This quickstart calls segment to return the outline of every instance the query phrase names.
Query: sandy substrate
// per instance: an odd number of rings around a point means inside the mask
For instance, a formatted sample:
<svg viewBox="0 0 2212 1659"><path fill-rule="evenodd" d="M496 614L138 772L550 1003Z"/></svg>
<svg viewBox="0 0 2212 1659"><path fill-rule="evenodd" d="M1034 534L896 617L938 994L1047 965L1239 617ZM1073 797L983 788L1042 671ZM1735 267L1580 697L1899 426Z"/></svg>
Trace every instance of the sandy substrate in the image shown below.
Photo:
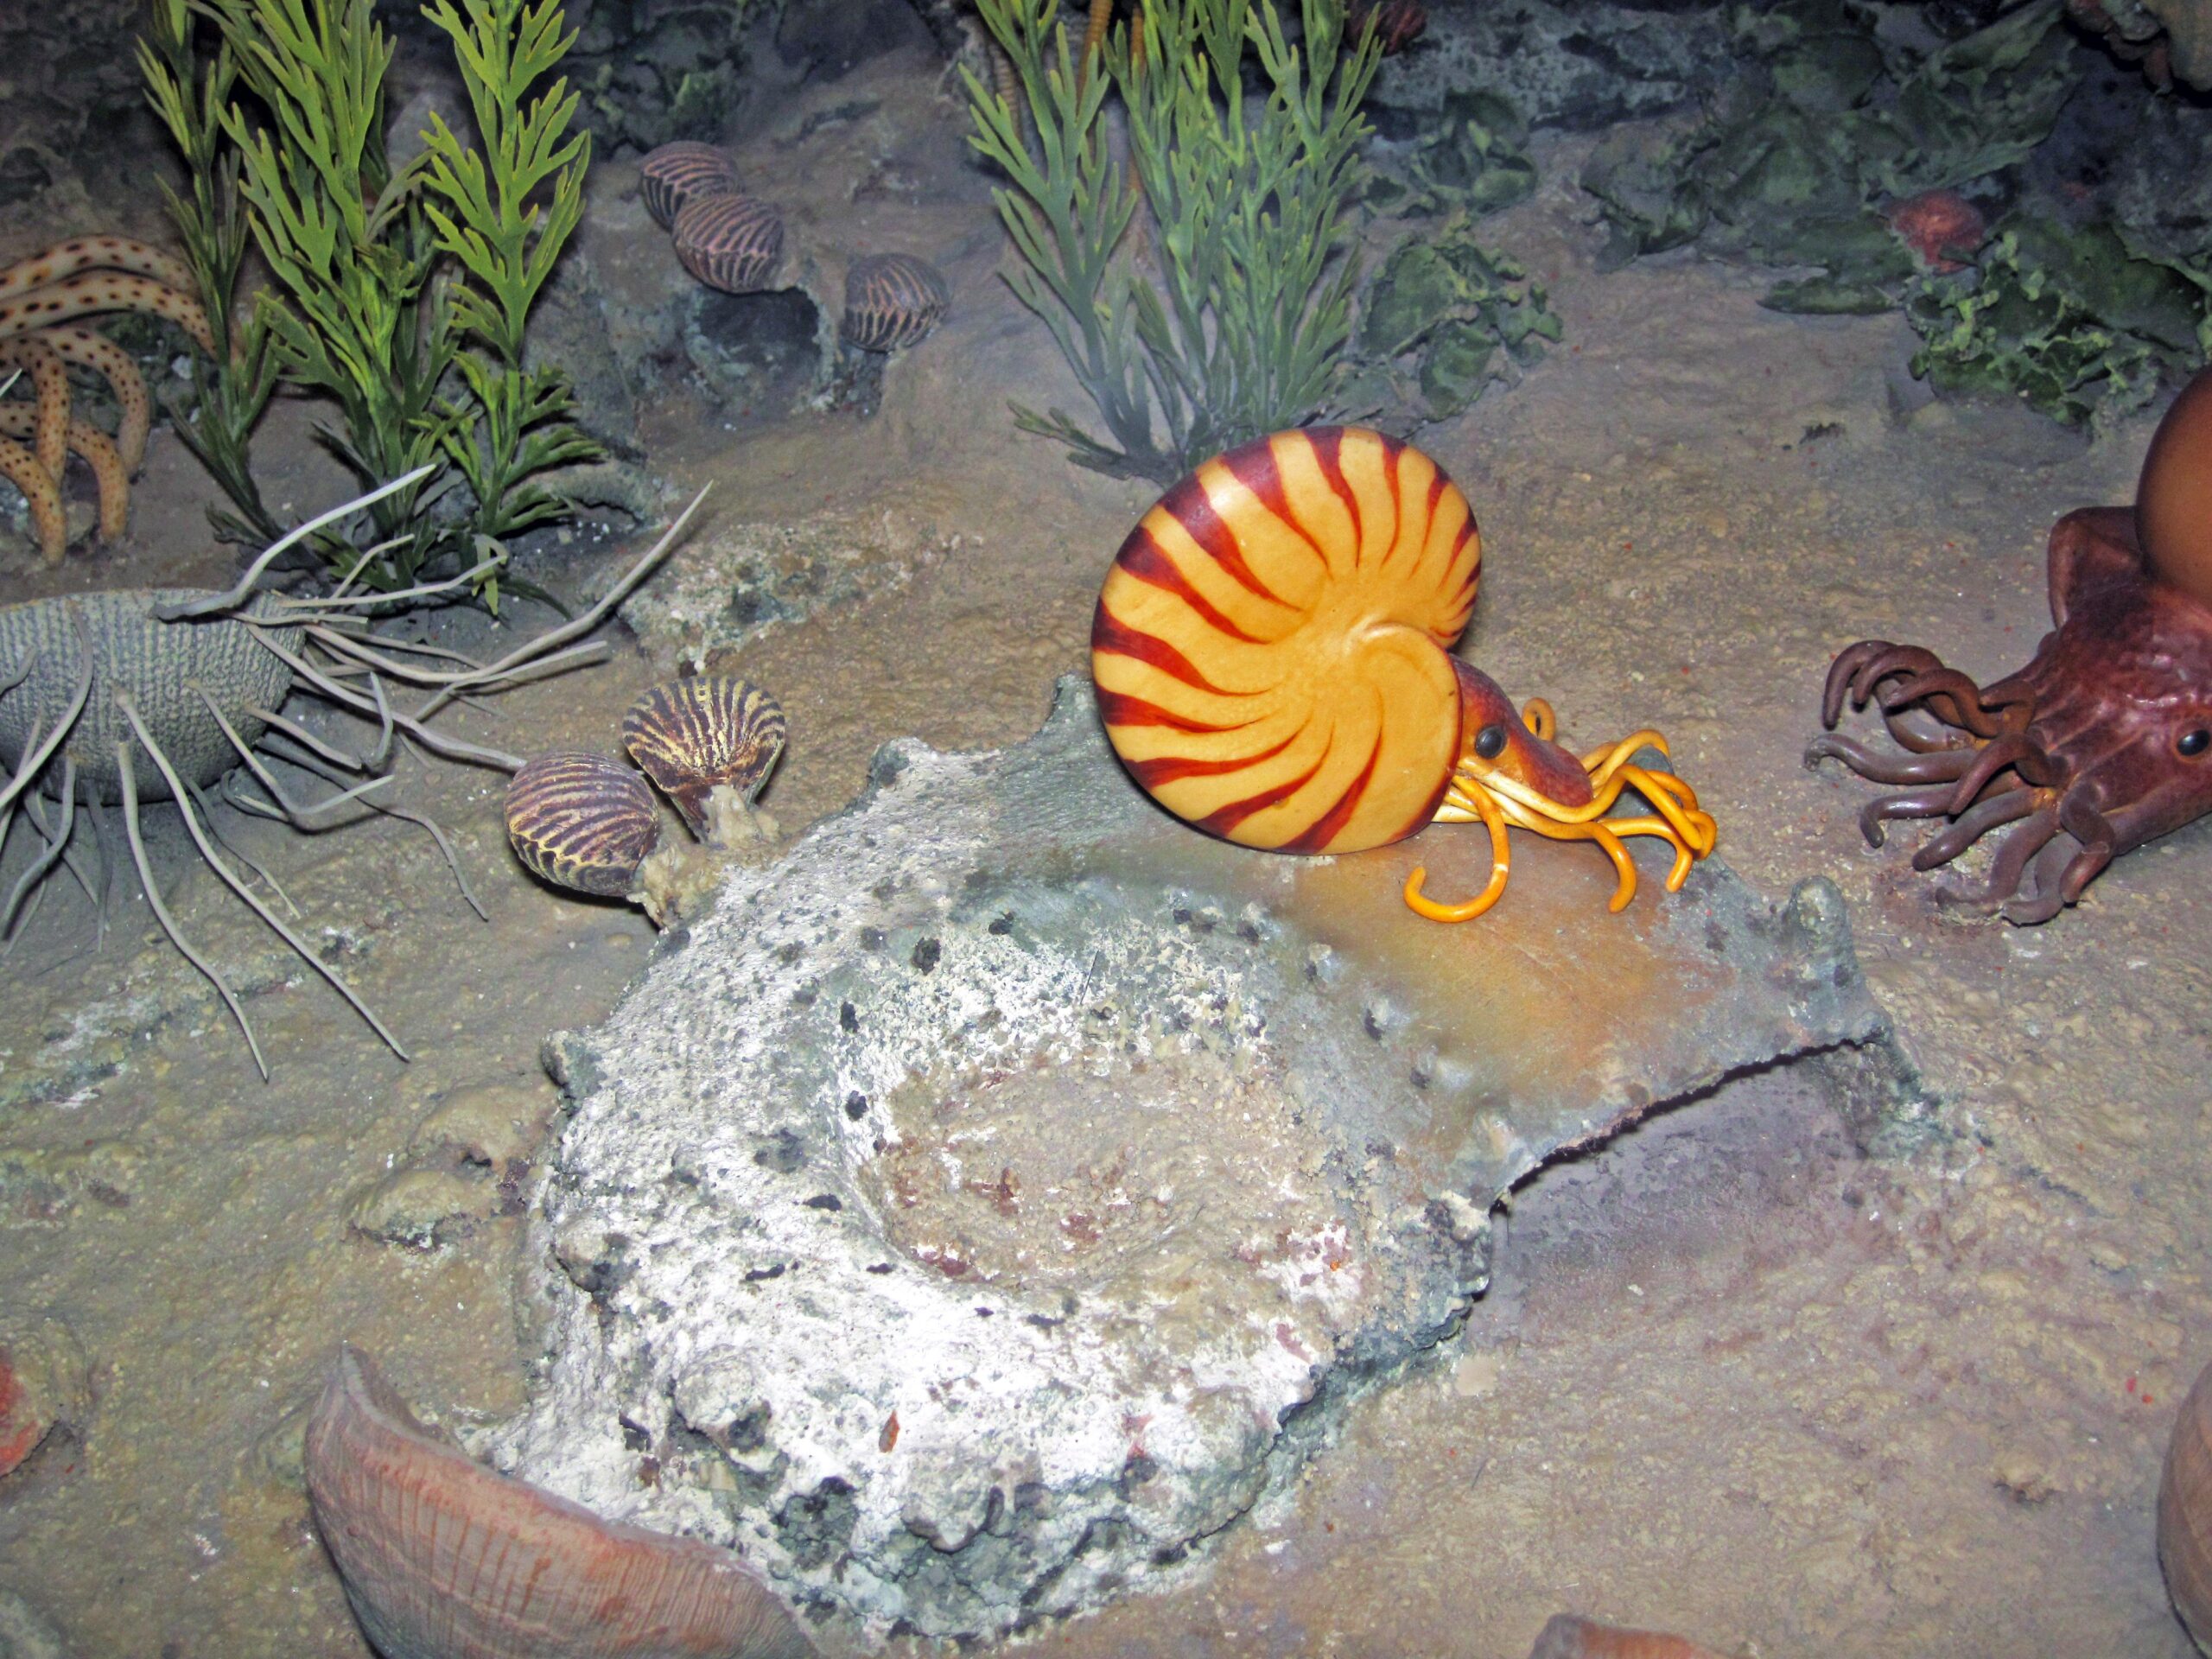
<svg viewBox="0 0 2212 1659"><path fill-rule="evenodd" d="M1906 378L1901 321L1783 317L1756 305L1766 279L1676 255L1599 276L1573 140L1539 149L1546 189L1484 230L1549 282L1568 342L1527 379L1421 439L1475 500L1486 540L1484 591L1465 652L1516 695L1549 697L1574 741L1657 725L1722 827L1725 856L1770 893L1823 872L1848 894L1860 952L1939 1104L1933 1129L1863 1152L1807 1076L1749 1077L1526 1188L1460 1352L1367 1402L1294 1497L1227 1537L1211 1581L1034 1638L1067 1655L1441 1655L1518 1659L1549 1613L1568 1607L1766 1656L2186 1655L2152 1553L2152 1500L2173 1407L2211 1349L2206 1143L2212 831L2201 825L2120 862L2075 911L2035 931L1939 915L1901 837L1870 853L1853 824L1871 785L1799 765L1832 652L1870 634L1925 643L1984 680L2023 662L2044 628L2043 537L2069 507L2128 499L2150 422L2088 445L2015 410L1924 405ZM653 945L643 918L535 886L504 851L497 774L409 765L406 798L445 822L492 919L479 922L419 832L377 823L308 841L242 818L223 828L276 874L416 1058L404 1066L188 860L173 820L155 835L184 925L261 989L247 1000L276 1075L260 1084L234 1031L133 898L96 944L84 897L64 882L0 968L0 1085L32 1078L0 1109L0 1328L51 1313L73 1327L94 1368L90 1416L0 1486L0 1577L92 1655L333 1659L365 1651L308 1520L298 1467L301 1420L336 1342L360 1342L426 1412L465 1424L518 1406L529 1338L515 1313L527 1197L556 1100L537 1065L543 1035L601 1016ZM682 492L715 483L702 550L742 529L840 518L884 523L881 582L743 643L733 665L781 697L794 736L767 804L794 831L852 798L877 743L906 734L944 748L1002 745L1036 728L1054 675L1078 669L1104 563L1152 491L1077 471L1007 421L1006 398L1083 408L1039 326L998 284L986 181L960 163L963 114L918 58L862 72L880 110L836 142L868 149L885 183L848 215L886 214L945 262L957 289L954 321L892 371L879 414L804 413L739 430L680 377L647 410L650 467ZM159 433L128 547L45 573L22 542L0 543L0 598L220 573L200 520L212 490ZM609 664L451 721L512 749L612 746L622 708L664 669L618 632ZM597 177L593 251L632 304L682 283L613 162ZM286 410L263 450L274 500L309 510L338 486ZM549 581L588 593L619 553L581 534ZM42 1086L59 1044L89 1057L67 1086ZM1602 973L1605 915L1592 912L1591 972Z"/></svg>

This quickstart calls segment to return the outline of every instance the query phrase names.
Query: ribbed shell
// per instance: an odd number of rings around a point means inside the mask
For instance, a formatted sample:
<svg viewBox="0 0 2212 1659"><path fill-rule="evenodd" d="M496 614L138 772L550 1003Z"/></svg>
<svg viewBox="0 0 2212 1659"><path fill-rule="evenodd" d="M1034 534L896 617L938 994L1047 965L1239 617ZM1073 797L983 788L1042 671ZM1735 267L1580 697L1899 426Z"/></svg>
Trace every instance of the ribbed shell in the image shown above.
<svg viewBox="0 0 2212 1659"><path fill-rule="evenodd" d="M741 194L726 194L691 200L675 217L672 228L676 251L682 264L700 283L723 291L740 294L758 291L768 283L781 260L785 232L780 217L770 204Z"/></svg>
<svg viewBox="0 0 2212 1659"><path fill-rule="evenodd" d="M708 676L666 682L648 689L626 714L622 726L624 745L635 761L671 798L696 835L708 834L707 798L715 786L731 786L749 801L764 785L785 745L787 722L775 699L763 689L734 677Z"/></svg>
<svg viewBox="0 0 2212 1659"><path fill-rule="evenodd" d="M724 152L709 144L681 140L658 147L645 156L640 171L640 193L649 213L663 228L671 227L681 209L692 199L737 194L741 188L734 165Z"/></svg>
<svg viewBox="0 0 2212 1659"><path fill-rule="evenodd" d="M845 309L840 334L846 343L864 350L885 353L914 345L931 332L943 317L950 303L950 289L944 277L931 264L913 256L894 253L864 257L853 262L847 272Z"/></svg>
<svg viewBox="0 0 2212 1659"><path fill-rule="evenodd" d="M350 1347L342 1351L306 1425L303 1471L317 1525L370 1643L386 1659L803 1659L810 1647L781 1604L734 1554L698 1541L605 1520L575 1503L481 1467L424 1430L365 1357Z"/></svg>
<svg viewBox="0 0 2212 1659"><path fill-rule="evenodd" d="M537 758L514 773L505 805L510 842L523 864L549 882L587 893L620 898L632 891L639 865L658 842L659 823L652 791L639 774L604 755L563 751Z"/></svg>
<svg viewBox="0 0 2212 1659"><path fill-rule="evenodd" d="M1093 616L1092 668L1108 737L1132 775L1163 807L1203 830L1248 846L1302 853L1348 852L1402 839L1433 820L1459 754L1459 682L1446 650L1464 629L1474 606L1481 555L1476 524L1464 495L1425 454L1363 428L1319 428L1277 434L1204 463L1147 512L1116 555Z"/></svg>
<svg viewBox="0 0 2212 1659"><path fill-rule="evenodd" d="M2212 1366L2207 1366L2184 1399L2171 1436L2158 1498L2157 1522L2158 1548L2173 1604L2200 1650L2212 1655Z"/></svg>
<svg viewBox="0 0 2212 1659"><path fill-rule="evenodd" d="M74 694L83 662L72 612L82 616L95 658L92 691L64 747L102 801L113 804L122 798L114 746L131 734L113 699L117 690L128 690L143 718L182 776L204 787L241 763L195 688L205 688L244 741L252 745L266 728L250 709L275 709L289 691L293 672L240 621L226 617L163 623L152 614L156 607L206 598L207 589L126 589L33 601L0 607L0 683L32 658L29 677L0 696L0 765L11 772L34 736L49 732ZM137 751L134 739L134 773L141 799L166 799L170 793L149 757ZM297 647L298 630L276 630L273 636L289 650ZM260 598L247 613L264 613L272 601ZM58 776L60 753L48 762L49 774Z"/></svg>

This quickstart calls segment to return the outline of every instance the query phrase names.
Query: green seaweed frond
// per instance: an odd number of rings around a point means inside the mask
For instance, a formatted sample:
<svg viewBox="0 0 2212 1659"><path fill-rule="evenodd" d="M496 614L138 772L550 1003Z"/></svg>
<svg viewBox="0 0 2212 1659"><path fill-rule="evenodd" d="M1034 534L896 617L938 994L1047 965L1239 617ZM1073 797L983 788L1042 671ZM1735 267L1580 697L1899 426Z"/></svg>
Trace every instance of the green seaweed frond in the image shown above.
<svg viewBox="0 0 2212 1659"><path fill-rule="evenodd" d="M1349 42L1338 0L1301 0L1301 36L1293 40L1273 0L1155 0L1143 9L1140 39L1117 27L1100 55L1106 73L1081 75L1056 0L978 0L984 21L1014 68L1021 110L969 74L974 146L1011 181L995 198L1023 264L1007 276L1016 294L1045 320L1106 423L1107 439L1097 439L1062 412L1016 410L1017 424L1068 443L1077 461L1103 470L1169 479L1213 451L1313 419L1327 407L1350 334L1357 264L1343 247L1343 213L1365 182L1359 152L1370 129L1357 111L1380 55L1372 35ZM1105 116L1109 88L1127 111L1128 169L1116 161ZM1248 109L1247 56L1255 60L1264 95Z"/></svg>
<svg viewBox="0 0 2212 1659"><path fill-rule="evenodd" d="M154 29L140 51L150 96L192 170L194 195L175 205L220 351L203 372L193 446L244 515L238 528L264 541L274 533L245 464L245 440L277 378L335 406L323 442L368 484L430 468L423 481L373 502L360 537L329 532L316 545L331 568L384 592L411 588L437 567L492 565L475 582L479 595L496 606L505 537L568 512L538 475L599 452L571 423L575 400L563 375L524 362L527 318L581 218L589 139L569 134L579 99L560 78L536 93L573 43L556 0L434 0L424 14L454 41L482 152L434 117L422 154L395 168L386 149L386 78L394 50L370 0L156 0ZM245 330L229 328L248 233L274 281L257 295ZM204 76L192 64L194 16L212 20L221 44Z"/></svg>

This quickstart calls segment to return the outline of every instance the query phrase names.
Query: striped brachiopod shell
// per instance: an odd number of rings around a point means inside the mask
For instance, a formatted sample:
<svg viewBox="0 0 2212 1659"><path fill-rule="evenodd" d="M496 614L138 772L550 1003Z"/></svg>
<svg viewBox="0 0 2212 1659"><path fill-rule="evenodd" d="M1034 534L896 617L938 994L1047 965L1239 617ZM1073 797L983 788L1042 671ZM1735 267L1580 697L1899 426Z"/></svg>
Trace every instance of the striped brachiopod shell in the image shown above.
<svg viewBox="0 0 2212 1659"><path fill-rule="evenodd" d="M671 226L679 212L689 201L704 197L739 194L741 188L735 167L725 153L709 144L681 140L659 146L645 156L640 171L640 193L649 213L664 229Z"/></svg>
<svg viewBox="0 0 2212 1659"><path fill-rule="evenodd" d="M771 694L745 680L729 676L707 676L663 683L647 690L626 714L622 728L624 745L640 767L668 795L696 835L708 835L708 798L715 787L730 787L749 802L765 783L784 748L787 730L784 714Z"/></svg>
<svg viewBox="0 0 2212 1659"><path fill-rule="evenodd" d="M1355 851L1405 838L1433 821L1452 778L1460 744L1460 693L1449 646L1465 628L1475 601L1481 545L1468 501L1428 456L1370 429L1319 427L1276 434L1204 463L1147 512L1119 550L1094 613L1091 665L1108 736L1132 775L1163 807L1203 830L1248 846L1312 854Z"/></svg>
<svg viewBox="0 0 2212 1659"><path fill-rule="evenodd" d="M701 283L722 291L742 294L761 290L772 276L783 256L784 230L780 216L770 204L740 194L700 197L690 201L676 214L672 226L676 251L682 264Z"/></svg>
<svg viewBox="0 0 2212 1659"><path fill-rule="evenodd" d="M623 897L632 891L639 865L658 842L659 823L652 791L639 774L607 757L589 753L562 752L535 758L514 774L506 796L505 810L510 842L524 864L543 879L560 886L604 896Z"/></svg>
<svg viewBox="0 0 2212 1659"><path fill-rule="evenodd" d="M855 260L847 271L845 310L840 332L844 342L863 350L886 353L916 344L933 329L944 315L950 302L950 289L944 276L930 264L912 256L896 253L868 256Z"/></svg>

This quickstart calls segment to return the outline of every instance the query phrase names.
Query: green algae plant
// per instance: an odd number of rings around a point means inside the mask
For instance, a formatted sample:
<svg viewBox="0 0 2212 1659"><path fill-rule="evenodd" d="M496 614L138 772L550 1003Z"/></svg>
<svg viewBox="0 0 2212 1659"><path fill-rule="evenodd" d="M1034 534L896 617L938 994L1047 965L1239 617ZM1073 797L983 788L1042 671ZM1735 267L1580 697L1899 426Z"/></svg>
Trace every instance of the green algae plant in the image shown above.
<svg viewBox="0 0 2212 1659"><path fill-rule="evenodd" d="M186 162L190 194L180 195L163 181L162 189L195 281L215 351L194 359L191 410L173 420L174 429L232 502L235 511L211 510L212 524L222 540L264 544L282 534L263 501L248 461L250 439L276 387L276 373L264 315L257 308L241 328L233 321L238 280L251 238L238 189L239 156L223 140L222 118L235 85L238 67L228 44L220 45L203 70L194 46L194 16L188 0L158 0L148 35L138 41L138 60L149 98Z"/></svg>
<svg viewBox="0 0 2212 1659"><path fill-rule="evenodd" d="M968 74L975 148L1007 176L996 204L1024 264L1007 274L1014 292L1046 321L1107 426L1102 441L1060 410L1014 410L1020 428L1064 442L1078 463L1110 473L1171 480L1211 453L1313 419L1328 406L1351 333L1357 261L1343 245L1344 211L1366 182L1359 151L1370 129L1357 111L1380 56L1372 32L1349 41L1340 3L1302 0L1302 35L1294 41L1272 0L1154 0L1135 26L1114 29L1096 60L1079 64L1055 0L978 0L983 19L1014 69L1014 102ZM1108 129L1109 91L1126 111L1128 160L1125 169ZM1248 48L1266 90L1255 100L1245 86Z"/></svg>
<svg viewBox="0 0 2212 1659"><path fill-rule="evenodd" d="M2212 268L2162 254L2125 224L2099 221L2078 226L2026 212L2000 224L1964 268L1918 275L1904 291L1904 310L1921 341L1911 368L1939 389L1989 397L2017 396L2044 413L2070 424L2106 423L2149 404L2164 376L2184 374L2212 358Z"/></svg>
<svg viewBox="0 0 2212 1659"><path fill-rule="evenodd" d="M1941 390L2018 398L2063 422L2108 422L2146 404L2162 380L2193 370L2212 353L2212 241L2205 238L2201 162L2190 164L2196 139L2158 138L2141 120L2118 115L2112 168L2149 169L2143 158L2170 151L2153 213L2139 202L2094 219L2049 181L2055 162L2037 161L2083 74L2056 0L2033 0L1955 38L1877 27L1877 14L1844 0L1786 0L1772 8L1737 7L1732 16L1740 70L1694 127L1655 145L1643 134L1622 133L1603 142L1582 175L1611 227L1611 262L1690 243L1770 266L1816 270L1774 283L1763 302L1784 312L1873 314L1902 308L1921 340L1913 369Z"/></svg>
<svg viewBox="0 0 2212 1659"><path fill-rule="evenodd" d="M276 379L336 405L323 441L368 484L430 469L420 484L382 497L369 509L365 537L330 536L317 544L333 570L378 592L408 591L426 576L467 567L479 595L496 606L506 538L568 512L538 475L597 452L570 420L574 399L560 372L524 362L526 316L581 217L589 137L569 132L579 97L552 75L572 41L557 0L436 0L423 13L453 41L482 151L468 145L434 114L421 155L396 166L387 153L385 78L394 50L367 0L164 0L142 61L153 100L194 170L193 196L172 198L208 311L228 321L247 231L273 276L225 360L202 367L194 448L239 512L232 531L264 540L270 527L246 463L246 440ZM213 18L221 43L203 73L191 54L192 11Z"/></svg>

